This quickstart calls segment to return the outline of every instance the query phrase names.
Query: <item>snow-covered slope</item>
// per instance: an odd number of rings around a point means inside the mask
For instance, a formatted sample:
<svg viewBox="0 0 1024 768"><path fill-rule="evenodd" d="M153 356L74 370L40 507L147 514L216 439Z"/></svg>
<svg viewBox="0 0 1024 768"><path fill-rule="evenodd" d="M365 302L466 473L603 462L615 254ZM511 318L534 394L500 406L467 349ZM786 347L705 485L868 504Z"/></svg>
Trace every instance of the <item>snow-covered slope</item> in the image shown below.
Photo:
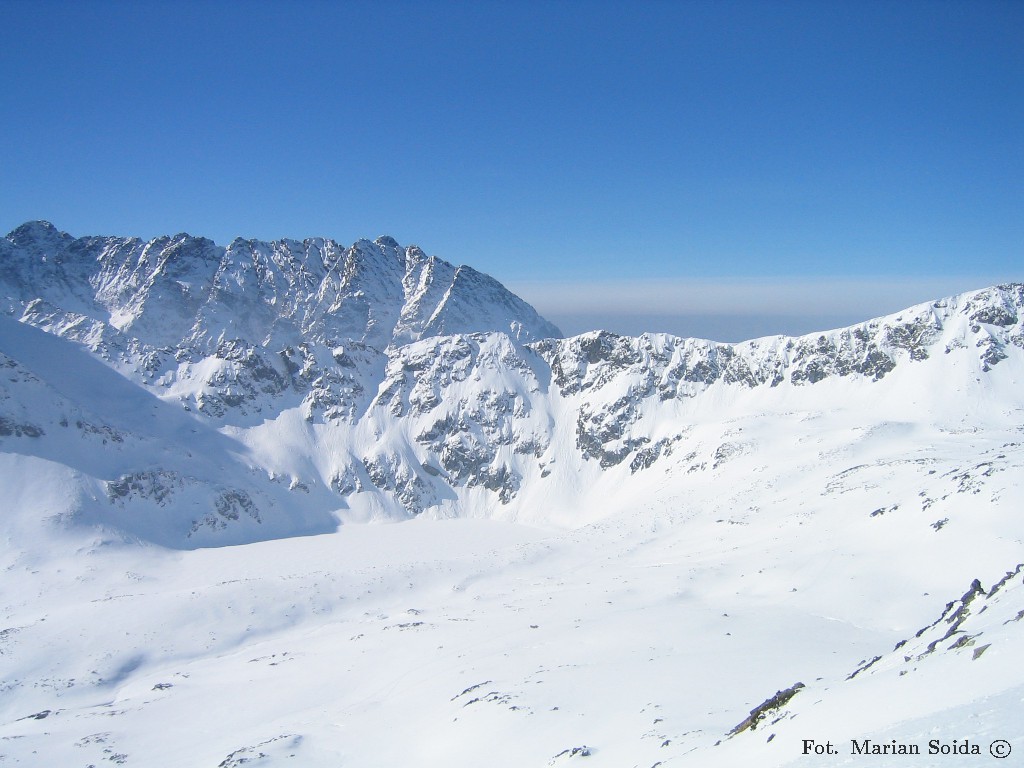
<svg viewBox="0 0 1024 768"><path fill-rule="evenodd" d="M854 754L852 742L917 744L917 765L990 765L989 743L1000 738L1024 752L1021 673L1024 582L1024 285L1005 285L934 301L852 327L797 338L771 337L732 345L660 335L627 338L596 332L564 340L490 279L381 239L342 250L328 241L214 244L185 237L150 242L72 238L40 223L19 228L0 246L0 275L8 317L0 318L0 692L0 758L13 765L456 765L905 766L906 756ZM984 755L928 756L930 740L981 746ZM803 754L807 740L836 745L837 755Z"/></svg>
<svg viewBox="0 0 1024 768"><path fill-rule="evenodd" d="M95 528L106 535L142 539L174 547L237 543L256 539L324 532L335 529L334 498L305 490L303 504L296 504L292 491L254 466L244 445L132 383L75 344L7 318L0 319L0 459L7 510L0 527L15 526L45 534L38 526ZM63 491L42 514L37 499L52 494L54 484Z"/></svg>
<svg viewBox="0 0 1024 768"><path fill-rule="evenodd" d="M941 392L922 390L923 377L814 385L771 413L716 405L693 417L672 452L631 476L625 462L602 472L592 459L574 477L556 472L520 490L523 513L556 520L569 528L468 519L417 519L397 525L345 525L336 533L182 552L150 546L102 546L90 537L39 533L0 553L1 650L0 749L10 764L241 765L394 765L571 765L624 766L906 765L906 758L851 756L851 739L980 742L987 754L956 765L988 764L988 744L999 737L1021 746L1021 573L1002 581L1024 559L1022 411L1004 397L1022 372L1009 358L991 372L1006 378L954 410ZM798 682L805 687L751 729L728 735L766 701ZM839 757L802 756L804 738L839 745ZM860 384L877 393L866 408Z"/></svg>

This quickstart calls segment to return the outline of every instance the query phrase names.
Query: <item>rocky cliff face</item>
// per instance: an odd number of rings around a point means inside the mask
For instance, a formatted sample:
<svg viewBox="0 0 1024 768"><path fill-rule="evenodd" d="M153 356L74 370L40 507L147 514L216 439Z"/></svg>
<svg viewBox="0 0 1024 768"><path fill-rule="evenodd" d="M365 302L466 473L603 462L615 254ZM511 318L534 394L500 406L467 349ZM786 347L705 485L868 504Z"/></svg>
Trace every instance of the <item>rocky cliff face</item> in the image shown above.
<svg viewBox="0 0 1024 768"><path fill-rule="evenodd" d="M187 235L154 239L74 238L44 223L25 224L0 241L0 306L11 319L47 332L57 343L83 345L164 412L172 410L217 449L217 480L210 476L211 456L179 439L124 450L145 428L94 414L93 393L72 387L29 350L33 344L7 321L3 365L10 374L0 400L0 438L6 451L34 455L78 467L61 453L73 431L77 440L108 439L93 448L113 458L89 462L77 501L68 506L145 537L153 527L137 522L147 516L159 518L160 541L181 547L327 529L333 520L418 515L496 514L516 509L522 498L598 472L638 478L658 467L708 472L748 450L742 440L724 440L704 450L687 439L689 425L704 410L733 406L779 411L819 389L826 398L855 395L869 402L889 383L918 376L945 387L961 381L976 387L1024 351L1024 284L1005 285L921 305L852 327L798 338L772 337L732 345L653 334L630 339L599 331L568 339L494 280L467 267L457 267L386 237L345 248L330 240L260 242L237 239L225 248Z"/></svg>

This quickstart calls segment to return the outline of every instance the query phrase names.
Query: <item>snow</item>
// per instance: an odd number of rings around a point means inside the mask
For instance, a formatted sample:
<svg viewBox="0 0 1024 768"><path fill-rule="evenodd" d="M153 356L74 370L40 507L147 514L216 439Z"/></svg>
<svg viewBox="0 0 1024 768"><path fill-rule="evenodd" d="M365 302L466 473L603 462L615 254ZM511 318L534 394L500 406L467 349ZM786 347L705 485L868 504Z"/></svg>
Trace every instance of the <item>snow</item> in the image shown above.
<svg viewBox="0 0 1024 768"><path fill-rule="evenodd" d="M984 628L992 647L974 661L970 649L936 656L901 678L895 668L845 679L857 666L925 627L977 577L988 587L1021 558L1020 479L1019 424L1002 424L996 403L966 431L932 423L905 407L898 422L883 409L870 420L848 401L846 408L749 415L694 424L687 440L714 445L727 436L746 449L709 472L687 473L681 464L631 485L596 480L594 488L552 489L554 499L581 495L575 527L543 524L543 510L521 511L534 525L482 519L414 520L398 524L345 525L333 533L182 552L141 544L97 544L80 530L75 546L50 555L51 528L6 555L2 593L4 673L0 744L9 764L72 764L123 755L126 765L218 764L234 754L273 764L330 765L563 764L562 751L587 745L592 765L825 765L800 755L801 740L897 739L926 744L931 737L1023 740L1019 720L1020 623L1001 624L1021 608L1020 596ZM759 702L799 680L808 687L792 701L800 715L763 731L726 736ZM953 488L950 471L961 467L1003 462L978 493L958 494L922 510L920 493L938 499ZM39 472L22 464L3 468L4 488L16 488L13 476ZM857 765L900 765L859 755ZM900 509L872 517L873 510L898 504ZM929 525L943 516L950 521L938 531ZM22 719L48 709L45 719Z"/></svg>
<svg viewBox="0 0 1024 768"><path fill-rule="evenodd" d="M1018 285L962 295L826 334L724 345L659 335L628 339L598 333L525 345L509 333L463 333L413 339L433 324L468 323L495 285L384 238L345 250L322 240L197 245L212 271L247 249L273 306L295 309L311 284L287 260L332 268L382 256L392 260L393 291L411 300L384 312L398 324L385 349L343 336L305 341L290 330L208 353L205 331L162 351L129 311L118 336L99 310L84 327L60 303L72 296L78 312L92 300L73 279L40 310L24 281L7 293L14 317L0 317L0 760L10 765L564 766L821 766L990 765L989 744L1003 738L1024 754L1022 667L1024 447L1022 293ZM160 244L119 241L102 247L150 253L136 283L103 284L131 308L159 262L187 292L203 284L198 265L158 259L161 249L196 245L183 236ZM3 248L27 265L74 240L40 226L19 229ZM851 740L919 745L920 757L851 755ZM315 398L361 386L344 418L329 418ZM763 702L799 683L804 687L751 728L732 733ZM981 755L927 755L931 739L979 745ZM347 376L315 390L302 370ZM803 754L806 739L837 746L837 755ZM189 315L190 299L178 293L169 326ZM207 316L230 320L226 299ZM383 296L371 279L359 300ZM216 397L222 410L201 410L202 399Z"/></svg>

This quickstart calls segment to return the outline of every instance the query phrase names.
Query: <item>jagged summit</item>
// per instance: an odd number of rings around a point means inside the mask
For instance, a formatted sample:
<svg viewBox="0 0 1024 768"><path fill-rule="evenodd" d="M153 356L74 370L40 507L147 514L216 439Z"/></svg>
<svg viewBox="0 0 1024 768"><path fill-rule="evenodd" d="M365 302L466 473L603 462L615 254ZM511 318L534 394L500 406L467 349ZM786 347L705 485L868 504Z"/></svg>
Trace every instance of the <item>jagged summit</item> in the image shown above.
<svg viewBox="0 0 1024 768"><path fill-rule="evenodd" d="M55 247L74 239L70 235L57 229L54 225L47 221L39 220L24 223L7 234L6 240L19 247L26 248L37 248L46 246Z"/></svg>
<svg viewBox="0 0 1024 768"><path fill-rule="evenodd" d="M359 240L348 248L328 238L270 241L236 238L226 247L183 233L143 241L137 238L98 237L74 238L46 222L29 222L12 231L0 244L0 272L7 313L16 313L13 302L25 304L36 300L67 309L71 292L76 310L91 320L132 332L139 342L192 347L197 340L243 339L263 346L298 342L287 338L291 331L326 342L356 341L381 349L436 333L507 332L522 342L561 335L558 329L492 278L427 255L418 246L402 247L390 236Z"/></svg>

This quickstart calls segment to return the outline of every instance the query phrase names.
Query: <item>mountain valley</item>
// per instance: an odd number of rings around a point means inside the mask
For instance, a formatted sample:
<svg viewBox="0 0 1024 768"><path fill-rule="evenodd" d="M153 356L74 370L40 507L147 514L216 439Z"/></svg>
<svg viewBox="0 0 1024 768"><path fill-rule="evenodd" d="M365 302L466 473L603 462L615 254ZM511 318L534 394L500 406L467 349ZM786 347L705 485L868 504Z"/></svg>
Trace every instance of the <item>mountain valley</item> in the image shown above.
<svg viewBox="0 0 1024 768"><path fill-rule="evenodd" d="M216 245L205 238L76 238L34 221L0 239L0 484L4 496L0 636L0 762L16 765L384 765L904 766L906 757L852 754L851 741L920 743L925 765L988 765L997 739L1024 755L1021 618L1024 614L1024 284L1001 285L941 298L847 328L731 344L659 334L625 337L599 331L568 338L492 278L383 237L346 246L321 238ZM979 743L981 756L928 756L931 740ZM806 740L837 745L836 755L806 753Z"/></svg>

